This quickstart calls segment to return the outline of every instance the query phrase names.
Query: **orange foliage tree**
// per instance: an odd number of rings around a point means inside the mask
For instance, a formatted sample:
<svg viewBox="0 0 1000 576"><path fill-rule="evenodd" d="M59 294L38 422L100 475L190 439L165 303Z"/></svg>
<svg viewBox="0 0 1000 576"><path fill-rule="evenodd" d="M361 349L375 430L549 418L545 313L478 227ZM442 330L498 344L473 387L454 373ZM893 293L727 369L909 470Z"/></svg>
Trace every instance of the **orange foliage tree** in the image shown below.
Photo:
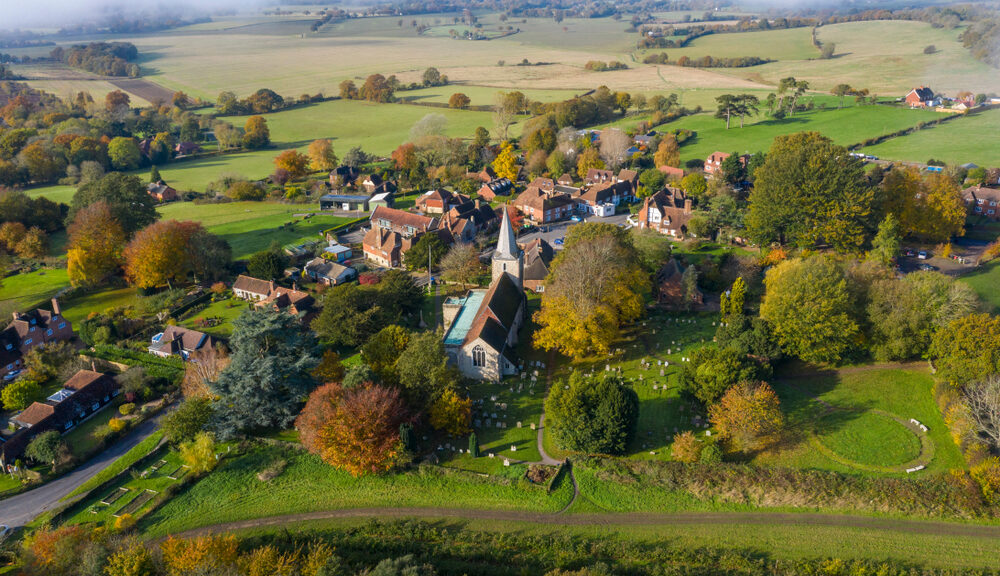
<svg viewBox="0 0 1000 576"><path fill-rule="evenodd" d="M79 556L90 543L93 536L92 530L77 526L66 526L55 529L42 528L31 533L25 540L22 546L25 552L25 567L29 569L27 573L50 574L70 574L72 569L78 567Z"/></svg>
<svg viewBox="0 0 1000 576"><path fill-rule="evenodd" d="M457 436L466 435L470 430L472 399L461 397L451 389L446 389L431 406L429 415L431 425L438 430L443 430L452 435Z"/></svg>
<svg viewBox="0 0 1000 576"><path fill-rule="evenodd" d="M162 560L167 576L186 576L198 574L208 574L221 573L235 565L238 557L237 540L232 534L223 536L210 535L189 539L179 539L171 536L161 544Z"/></svg>
<svg viewBox="0 0 1000 576"><path fill-rule="evenodd" d="M301 177L307 173L310 162L310 157L295 150L286 150L281 153L275 158L274 163L278 170L284 169L290 174L293 179Z"/></svg>
<svg viewBox="0 0 1000 576"><path fill-rule="evenodd" d="M296 422L303 445L332 466L346 470L355 476L384 472L393 468L402 451L399 426L407 420L406 409L397 389L369 383L352 389L344 389L338 384L327 384L316 389L310 396L305 407Z"/></svg>
<svg viewBox="0 0 1000 576"><path fill-rule="evenodd" d="M68 229L69 241L67 256L67 270L71 284L75 287L93 287L115 272L121 264L122 252L126 239L125 231L121 225L114 217L108 204L103 201L98 201L78 211Z"/></svg>
<svg viewBox="0 0 1000 576"><path fill-rule="evenodd" d="M209 233L197 222L180 222L172 220L155 222L137 233L124 250L126 278L132 283L143 288L147 288L182 280L190 273L195 273L201 278L216 276L228 265L231 250L226 242Z"/></svg>
<svg viewBox="0 0 1000 576"><path fill-rule="evenodd" d="M778 397L772 388L767 383L743 381L726 390L719 402L709 407L709 419L722 437L730 441L735 448L742 450L757 448L777 433L783 425L783 418Z"/></svg>

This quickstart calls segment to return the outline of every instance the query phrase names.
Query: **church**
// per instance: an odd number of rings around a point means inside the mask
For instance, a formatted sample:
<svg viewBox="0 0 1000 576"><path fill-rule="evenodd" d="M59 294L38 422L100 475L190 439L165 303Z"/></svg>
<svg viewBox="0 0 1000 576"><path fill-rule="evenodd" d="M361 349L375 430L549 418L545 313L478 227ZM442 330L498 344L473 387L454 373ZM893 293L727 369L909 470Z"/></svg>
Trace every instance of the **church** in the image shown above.
<svg viewBox="0 0 1000 576"><path fill-rule="evenodd" d="M515 374L518 369L518 362L514 352L518 339L518 333L524 321L526 302L523 290L524 254L518 246L506 209L504 212L497 247L492 260L492 281L488 288L470 290L465 296L448 298L443 305L444 329L444 344L450 362L457 366L463 375L475 379L498 381L507 375Z"/></svg>

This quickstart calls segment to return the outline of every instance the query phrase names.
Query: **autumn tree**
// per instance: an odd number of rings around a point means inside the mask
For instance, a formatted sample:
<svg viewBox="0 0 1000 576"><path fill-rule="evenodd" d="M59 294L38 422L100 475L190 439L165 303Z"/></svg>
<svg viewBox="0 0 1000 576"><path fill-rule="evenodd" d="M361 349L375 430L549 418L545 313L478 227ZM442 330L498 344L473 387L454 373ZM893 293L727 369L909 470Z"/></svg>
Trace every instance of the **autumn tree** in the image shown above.
<svg viewBox="0 0 1000 576"><path fill-rule="evenodd" d="M590 169L604 169L605 165L598 150L592 147L588 147L580 153L577 159L577 173L580 179L585 179Z"/></svg>
<svg viewBox="0 0 1000 576"><path fill-rule="evenodd" d="M304 447L332 466L345 470L355 476L387 472L397 465L404 452L400 439L400 425L407 421L406 409L397 389L374 384L367 384L351 389L344 389L338 384L332 383L321 386L311 393L305 407L296 422Z"/></svg>
<svg viewBox="0 0 1000 576"><path fill-rule="evenodd" d="M1000 373L1000 317L984 313L968 315L954 320L935 332L928 355L932 359L941 376L954 384L959 386Z"/></svg>
<svg viewBox="0 0 1000 576"><path fill-rule="evenodd" d="M606 129L601 132L600 147L600 155L607 167L611 169L616 169L627 160L627 152L632 144L632 139L623 131L619 129Z"/></svg>
<svg viewBox="0 0 1000 576"><path fill-rule="evenodd" d="M964 234L964 224L967 213L967 209L961 197L960 187L946 174L938 173L922 175L914 168L897 168L886 174L882 182L883 193L885 197L886 211L898 218L903 237L908 236L927 242L946 242L954 235L960 236Z"/></svg>
<svg viewBox="0 0 1000 576"><path fill-rule="evenodd" d="M463 109L467 108L471 103L471 99L466 95L462 93L455 93L450 96L448 104L450 108L457 109Z"/></svg>
<svg viewBox="0 0 1000 576"><path fill-rule="evenodd" d="M246 148L252 149L256 149L264 147L270 144L270 133L266 120L261 116L252 116L247 119L244 127L243 144Z"/></svg>
<svg viewBox="0 0 1000 576"><path fill-rule="evenodd" d="M483 267L479 259L479 251L473 243L461 243L455 242L440 262L442 274L448 280L459 283L464 287L482 272Z"/></svg>
<svg viewBox="0 0 1000 576"><path fill-rule="evenodd" d="M620 337L620 326L640 318L644 311L644 296L649 290L648 276L638 267L632 264L640 260L627 231L610 224L585 223L571 227L566 237L564 247L553 261L540 311L535 314L535 321L540 325L534 336L535 346L549 350L554 349L573 357L580 357L592 353L607 353L612 342Z"/></svg>
<svg viewBox="0 0 1000 576"><path fill-rule="evenodd" d="M709 419L715 429L738 450L747 451L758 448L772 438L780 431L784 421L780 408L780 402L777 395L769 385L763 382L743 381L730 388L721 398L718 403L709 407Z"/></svg>
<svg viewBox="0 0 1000 576"><path fill-rule="evenodd" d="M311 142L308 149L309 167L315 171L329 171L334 169L337 165L339 161L334 151L331 141L328 139L318 139Z"/></svg>
<svg viewBox="0 0 1000 576"><path fill-rule="evenodd" d="M703 446L691 431L685 431L674 435L671 446L671 456L672 460L680 462L691 463L699 461Z"/></svg>
<svg viewBox="0 0 1000 576"><path fill-rule="evenodd" d="M867 183L862 162L850 156L845 148L835 145L830 139L815 132L806 132L777 137L761 166L755 170L755 185L749 196L749 207L745 220L748 233L758 244L789 243L805 247L826 242L842 252L857 251L866 241L875 217L875 193Z"/></svg>
<svg viewBox="0 0 1000 576"><path fill-rule="evenodd" d="M112 165L115 169L124 171L131 170L138 168L142 158L141 152L133 138L125 137L117 137L108 142L108 154Z"/></svg>
<svg viewBox="0 0 1000 576"><path fill-rule="evenodd" d="M160 544L163 563L167 576L192 576L196 574L223 574L232 573L238 559L238 542L234 534L210 535L191 538L177 538L170 536Z"/></svg>
<svg viewBox="0 0 1000 576"><path fill-rule="evenodd" d="M130 104L130 97L127 93L120 90L115 90L108 93L105 98L105 108L109 111L115 111L121 108L127 108Z"/></svg>
<svg viewBox="0 0 1000 576"><path fill-rule="evenodd" d="M209 432L203 431L197 433L192 440L180 444L178 450L180 458L184 464L188 466L193 474L202 474L212 470L216 466L218 461L215 456L215 439L213 434Z"/></svg>
<svg viewBox="0 0 1000 576"><path fill-rule="evenodd" d="M773 326L775 337L785 351L808 362L838 362L857 340L859 327L851 315L853 306L844 275L836 263L826 257L817 255L806 259L785 260L771 269L765 279L765 294L759 314Z"/></svg>
<svg viewBox="0 0 1000 576"><path fill-rule="evenodd" d="M519 170L517 164L517 159L513 149L513 145L509 142L505 141L501 144L500 152L494 160L492 164L493 168L496 173L498 178L508 178L512 183L516 181Z"/></svg>
<svg viewBox="0 0 1000 576"><path fill-rule="evenodd" d="M306 395L316 384L310 373L319 362L319 351L315 335L303 327L297 318L285 312L271 309L253 309L243 312L233 323L234 328L230 343L232 350L230 363L209 386L211 392L220 399L215 414L216 427L224 437L231 437L244 430L273 426L288 426L298 412Z"/></svg>
<svg viewBox="0 0 1000 576"><path fill-rule="evenodd" d="M343 99L359 99L359 92L353 80L348 79L343 81L339 85L339 96Z"/></svg>
<svg viewBox="0 0 1000 576"><path fill-rule="evenodd" d="M155 563L149 550L140 540L131 539L108 556L104 572L108 576L152 576L157 573Z"/></svg>
<svg viewBox="0 0 1000 576"><path fill-rule="evenodd" d="M392 101L395 88L382 74L376 74L369 75L360 90L360 97L371 102L386 103Z"/></svg>
<svg viewBox="0 0 1000 576"><path fill-rule="evenodd" d="M138 232L125 248L124 253L126 278L132 283L142 288L148 288L183 280L191 273L213 277L228 265L230 256L228 246L214 246L219 240L205 231L198 222L158 221ZM208 250L204 250L206 243L214 244Z"/></svg>
<svg viewBox="0 0 1000 576"><path fill-rule="evenodd" d="M277 170L286 170L293 180L303 176L307 173L310 163L310 157L295 150L287 150L282 152L274 159L274 163Z"/></svg>
<svg viewBox="0 0 1000 576"><path fill-rule="evenodd" d="M666 166L677 167L680 163L680 155L679 146L676 137L672 134L665 134L662 138L654 155L654 162L657 167Z"/></svg>
<svg viewBox="0 0 1000 576"><path fill-rule="evenodd" d="M446 389L431 405L429 413L429 422L435 429L444 431L448 434L454 436L461 436L466 434L470 431L472 402L470 398L462 398L453 389Z"/></svg>
<svg viewBox="0 0 1000 576"><path fill-rule="evenodd" d="M634 437L638 421L639 403L637 394L617 377L609 376L594 381L585 379L581 371L574 371L567 381L552 386L545 402L546 424L559 446L566 449L584 452L621 455L625 453L629 443Z"/></svg>
<svg viewBox="0 0 1000 576"><path fill-rule="evenodd" d="M311 374L320 382L326 383L342 381L345 373L345 368L338 353L331 349L325 350L320 361Z"/></svg>
<svg viewBox="0 0 1000 576"><path fill-rule="evenodd" d="M159 216L156 210L155 203L146 191L145 186L137 176L124 174L119 172L112 172L97 180L81 186L74 195L66 221L71 225L79 211L95 203L102 201L106 203L112 217L121 227L127 237L131 237L134 233L157 220Z"/></svg>

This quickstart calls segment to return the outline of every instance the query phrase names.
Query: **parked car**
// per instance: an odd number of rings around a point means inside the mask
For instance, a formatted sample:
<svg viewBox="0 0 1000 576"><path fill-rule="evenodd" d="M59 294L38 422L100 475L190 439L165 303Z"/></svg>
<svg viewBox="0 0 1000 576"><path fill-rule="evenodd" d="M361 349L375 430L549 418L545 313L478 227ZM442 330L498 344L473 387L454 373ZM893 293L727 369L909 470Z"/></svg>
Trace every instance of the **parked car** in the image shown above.
<svg viewBox="0 0 1000 576"><path fill-rule="evenodd" d="M915 254L914 250L908 248L904 248L903 251L903 255L907 257L911 257L915 256Z"/></svg>
<svg viewBox="0 0 1000 576"><path fill-rule="evenodd" d="M922 260L926 260L928 257L928 253L925 251L921 251L917 253L917 258Z"/></svg>
<svg viewBox="0 0 1000 576"><path fill-rule="evenodd" d="M554 240L554 244L559 245L563 245L564 243L564 237L561 237Z"/></svg>
<svg viewBox="0 0 1000 576"><path fill-rule="evenodd" d="M572 215L574 216L571 216L570 220L574 222L580 222L581 220L580 216L576 215Z"/></svg>
<svg viewBox="0 0 1000 576"><path fill-rule="evenodd" d="M931 271L936 270L938 269L934 266L929 264L921 264L919 268L922 270L927 271Z"/></svg>

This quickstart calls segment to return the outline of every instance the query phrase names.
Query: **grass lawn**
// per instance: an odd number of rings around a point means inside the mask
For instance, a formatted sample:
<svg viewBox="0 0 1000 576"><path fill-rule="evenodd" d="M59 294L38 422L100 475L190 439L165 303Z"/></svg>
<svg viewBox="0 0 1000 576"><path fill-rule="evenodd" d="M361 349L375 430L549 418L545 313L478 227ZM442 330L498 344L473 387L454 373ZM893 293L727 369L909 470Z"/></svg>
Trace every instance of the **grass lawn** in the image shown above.
<svg viewBox="0 0 1000 576"><path fill-rule="evenodd" d="M1000 164L1000 151L990 146L981 146L980 143L995 137L1000 127L1000 110L986 110L947 122L941 125L929 127L902 137L892 139L877 145L865 148L865 152L886 159L926 162L930 159L940 160L949 164L961 164L969 162L988 167Z"/></svg>
<svg viewBox="0 0 1000 576"><path fill-rule="evenodd" d="M232 322L243 312L248 309L248 302L237 298L215 301L204 309L179 322L183 326L201 331L213 336L227 338L232 334L233 329Z"/></svg>
<svg viewBox="0 0 1000 576"><path fill-rule="evenodd" d="M406 91L396 94L401 99L417 102L447 103L452 95L456 93L462 93L469 97L473 106L493 105L496 92L510 90L487 86L480 86L472 84L450 84L444 86L432 87ZM555 102L569 99L583 93L583 91L571 90L542 90L524 89L520 90L529 100L541 102Z"/></svg>
<svg viewBox="0 0 1000 576"><path fill-rule="evenodd" d="M484 477L477 474L424 466L410 472L357 478L329 466L316 457L303 451L274 446L261 446L250 449L247 454L225 460L218 469L185 490L143 520L144 531L151 535L162 535L200 526L253 518L339 508L419 506L508 510L536 510L553 512L563 507L572 498L572 486L567 482L549 496L544 486L536 486L521 478L525 468L517 466L506 469L507 476ZM280 476L268 482L261 482L256 475L279 460L286 460L287 466Z"/></svg>
<svg viewBox="0 0 1000 576"><path fill-rule="evenodd" d="M118 416L118 406L122 403L121 396L107 405L87 420L74 428L64 435L64 439L73 456L78 459L84 459L94 454L101 442L96 435L97 429L108 424L111 418Z"/></svg>
<svg viewBox="0 0 1000 576"><path fill-rule="evenodd" d="M63 499L64 500L89 491L105 482L137 462L149 453L162 440L164 435L163 431L158 431L142 441L107 467L81 485ZM102 494L97 497L106 496Z"/></svg>
<svg viewBox="0 0 1000 576"><path fill-rule="evenodd" d="M158 208L163 219L190 220L202 223L208 231L221 237L229 242L233 249L233 258L244 258L273 244L284 245L301 241L320 239L319 234L324 230L350 221L350 219L320 213L316 204L286 204L267 202L236 202L221 204L198 204L184 202L171 204ZM316 214L307 218L303 216L308 214Z"/></svg>
<svg viewBox="0 0 1000 576"><path fill-rule="evenodd" d="M916 434L898 422L882 414L874 412L863 412L851 415L850 423L842 423L836 414L820 419L818 427L825 430L819 435L819 441L836 454L850 461L870 466L889 466L902 465L915 459L920 455L921 449L920 441Z"/></svg>
<svg viewBox="0 0 1000 576"><path fill-rule="evenodd" d="M21 486L21 482L17 479L8 474L4 473L0 475L0 495L3 495L4 492L15 489Z"/></svg>
<svg viewBox="0 0 1000 576"><path fill-rule="evenodd" d="M712 34L695 39L683 48L673 48L642 50L636 54L636 59L641 62L647 54L666 52L671 60L675 61L683 56L695 59L705 56L717 58L754 56L770 60L783 61L807 60L819 57L819 52L812 44L810 27L737 33Z"/></svg>
<svg viewBox="0 0 1000 576"><path fill-rule="evenodd" d="M984 301L995 311L1000 309L1000 261L995 261L986 264L975 269L971 272L960 277L960 281L969 285L979 296Z"/></svg>
<svg viewBox="0 0 1000 576"><path fill-rule="evenodd" d="M0 314L8 318L13 311L27 311L29 307L40 304L44 304L58 292L70 285L66 268L50 269L43 268L30 273L24 273L4 278L0 282Z"/></svg>
<svg viewBox="0 0 1000 576"><path fill-rule="evenodd" d="M75 186L68 186L57 185L53 186L46 186L29 188L25 190L26 194L30 197L44 196L53 202L70 204L77 190Z"/></svg>
<svg viewBox="0 0 1000 576"><path fill-rule="evenodd" d="M112 308L129 306L135 303L139 298L136 288L131 287L123 288L103 288L66 301L61 303L64 315L67 319L76 324L85 319L93 312L100 313Z"/></svg>

